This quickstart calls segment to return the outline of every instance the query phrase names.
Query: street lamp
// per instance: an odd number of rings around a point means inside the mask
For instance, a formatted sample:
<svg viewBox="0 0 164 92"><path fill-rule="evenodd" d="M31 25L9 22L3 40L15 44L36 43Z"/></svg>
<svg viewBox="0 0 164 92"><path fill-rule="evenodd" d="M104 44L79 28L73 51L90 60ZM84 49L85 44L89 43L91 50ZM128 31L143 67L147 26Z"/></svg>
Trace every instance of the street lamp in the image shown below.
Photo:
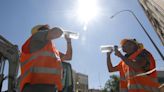
<svg viewBox="0 0 164 92"><path fill-rule="evenodd" d="M143 30L145 32L149 39L152 43L155 48L161 57L163 61L164 60L164 56L163 55L160 51L159 49L154 42L150 36L147 32L146 30L137 17L134 13L133 11L129 10L122 10L118 12L117 12L112 16L110 17L113 18L117 15L123 12L127 12L133 15L133 16L137 21Z"/></svg>

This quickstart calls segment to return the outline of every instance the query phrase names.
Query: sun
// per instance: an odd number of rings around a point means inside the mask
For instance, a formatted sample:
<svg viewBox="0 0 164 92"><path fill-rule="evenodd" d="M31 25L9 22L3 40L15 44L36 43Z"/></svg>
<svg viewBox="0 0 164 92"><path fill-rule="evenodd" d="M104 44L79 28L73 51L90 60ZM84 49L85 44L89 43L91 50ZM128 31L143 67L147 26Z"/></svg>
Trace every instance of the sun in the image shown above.
<svg viewBox="0 0 164 92"><path fill-rule="evenodd" d="M84 27L86 30L86 27L89 21L93 20L99 13L99 8L97 0L78 0L77 9L76 13L79 20L84 23Z"/></svg>

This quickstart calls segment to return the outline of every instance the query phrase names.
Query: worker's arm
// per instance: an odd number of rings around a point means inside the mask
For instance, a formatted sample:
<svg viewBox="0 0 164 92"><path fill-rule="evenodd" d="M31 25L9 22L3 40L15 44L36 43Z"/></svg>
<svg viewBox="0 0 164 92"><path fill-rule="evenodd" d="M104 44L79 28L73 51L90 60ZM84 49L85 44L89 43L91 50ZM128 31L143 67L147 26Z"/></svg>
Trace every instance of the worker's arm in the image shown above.
<svg viewBox="0 0 164 92"><path fill-rule="evenodd" d="M134 69L140 70L143 71L148 71L149 69L150 63L148 57L148 55L144 52L140 52L142 53L135 58L137 59L130 59L122 55L120 51L116 50L115 51L115 55L121 58L126 64Z"/></svg>
<svg viewBox="0 0 164 92"><path fill-rule="evenodd" d="M72 47L71 38L67 37L67 35L65 35L65 37L67 45L67 49L66 54L64 54L60 52L60 56L62 60L71 60L72 58Z"/></svg>
<svg viewBox="0 0 164 92"><path fill-rule="evenodd" d="M60 37L63 33L62 29L58 28L59 27L55 27L51 29L49 29L47 36L47 40L52 40Z"/></svg>
<svg viewBox="0 0 164 92"><path fill-rule="evenodd" d="M112 63L111 62L111 55L112 51L110 52L108 52L107 55L107 63L108 71L111 72L119 71L118 68L118 66L113 67Z"/></svg>
<svg viewBox="0 0 164 92"><path fill-rule="evenodd" d="M62 60L71 60L72 58L72 50L71 39L65 35L65 37L67 44L67 49L66 54L64 54L60 52L60 56ZM50 40L58 38L63 34L63 32L60 28L56 27L54 28L52 28L52 29L48 31L47 40Z"/></svg>

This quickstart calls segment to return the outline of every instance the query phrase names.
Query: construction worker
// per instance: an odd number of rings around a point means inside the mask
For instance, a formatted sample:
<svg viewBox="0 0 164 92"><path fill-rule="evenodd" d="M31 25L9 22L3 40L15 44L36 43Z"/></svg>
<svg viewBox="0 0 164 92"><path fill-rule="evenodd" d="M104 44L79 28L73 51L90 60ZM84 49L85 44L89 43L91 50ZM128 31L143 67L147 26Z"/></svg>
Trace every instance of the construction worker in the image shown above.
<svg viewBox="0 0 164 92"><path fill-rule="evenodd" d="M38 25L34 27L33 26L31 33L32 34L30 38L23 44L22 48L22 52L20 58L21 67L20 86L20 91L23 92L57 92L62 90L62 65L61 61L67 60L71 60L72 58L72 52L71 39L66 36L65 37L67 44L67 49L66 54L64 54L58 51L55 47L51 40L59 38L63 33L62 29L58 27L51 28L47 25Z"/></svg>
<svg viewBox="0 0 164 92"><path fill-rule="evenodd" d="M135 39L123 39L121 42L121 46L124 53L125 51L125 55L123 55L118 49L116 45L114 51L116 56L118 56L121 60L119 64L115 66L112 66L111 59L110 54L111 56L112 51L107 53L107 64L109 72L114 72L119 71L120 75L120 92L159 92L159 88L157 88L161 85L157 82L157 73L155 69L156 68L155 61L153 57L150 52L149 52L145 49L144 48L142 44L137 42Z"/></svg>

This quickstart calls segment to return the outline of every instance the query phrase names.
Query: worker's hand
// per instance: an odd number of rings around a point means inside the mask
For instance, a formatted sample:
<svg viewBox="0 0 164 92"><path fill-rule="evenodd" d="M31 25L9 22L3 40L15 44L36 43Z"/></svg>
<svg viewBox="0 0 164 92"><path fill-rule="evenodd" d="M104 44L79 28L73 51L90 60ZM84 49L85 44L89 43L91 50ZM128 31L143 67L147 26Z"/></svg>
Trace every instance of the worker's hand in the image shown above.
<svg viewBox="0 0 164 92"><path fill-rule="evenodd" d="M68 35L65 35L65 40L66 38L67 43L71 43L71 38L68 37Z"/></svg>
<svg viewBox="0 0 164 92"><path fill-rule="evenodd" d="M114 52L115 50L115 55L119 57L122 57L123 56L121 52L116 48L115 48Z"/></svg>
<svg viewBox="0 0 164 92"><path fill-rule="evenodd" d="M112 48L110 52L107 52L107 56L110 56L113 51L113 50Z"/></svg>

